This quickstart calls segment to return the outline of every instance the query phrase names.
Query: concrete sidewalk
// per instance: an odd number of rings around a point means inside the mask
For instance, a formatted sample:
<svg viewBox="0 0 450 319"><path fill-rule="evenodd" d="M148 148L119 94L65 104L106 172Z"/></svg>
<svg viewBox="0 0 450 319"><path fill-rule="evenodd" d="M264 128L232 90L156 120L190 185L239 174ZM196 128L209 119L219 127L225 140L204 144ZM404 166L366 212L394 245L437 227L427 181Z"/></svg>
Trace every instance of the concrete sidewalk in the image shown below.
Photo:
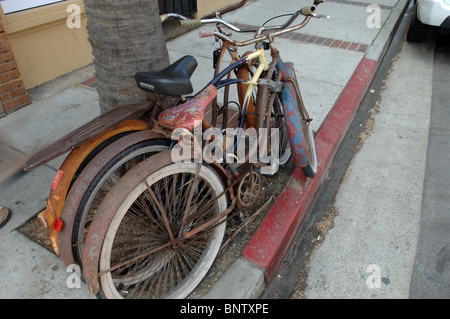
<svg viewBox="0 0 450 319"><path fill-rule="evenodd" d="M278 201L244 251L243 256L234 263L205 297L210 298L258 298L268 281L277 273L284 255L303 218L313 196L322 181L351 120L375 73L401 17L408 4L409 0L361 0L357 1L329 0L318 7L318 12L331 16L331 20L313 19L307 27L275 41L284 60L294 62L304 100L314 124L320 169L317 177L307 184L300 174L294 173ZM60 260L52 253L22 235L16 230L45 207L52 180L64 158L63 156L29 173L20 175L0 186L0 205L8 207L13 211L13 216L7 225L0 230L0 298L93 298L83 283L79 289L68 289L66 282L69 275ZM93 76L93 68L89 66L32 90L33 104L0 120L1 151L0 166L2 170L13 156L25 153L34 145L54 141L99 114L97 91L78 84ZM212 75L212 52L214 48L214 39L199 39L196 30L166 43L172 62L186 54L194 55L200 64L192 78L195 91L200 90ZM273 16L292 12L313 1L285 0L275 3L269 0L258 0L251 2L239 10L223 16L225 20L243 25L260 25ZM369 28L368 20L376 24L378 11L380 15L380 28ZM281 216L276 208L283 205L288 214ZM375 9L367 10L370 4L378 4ZM211 30L213 26L203 26L200 30Z"/></svg>

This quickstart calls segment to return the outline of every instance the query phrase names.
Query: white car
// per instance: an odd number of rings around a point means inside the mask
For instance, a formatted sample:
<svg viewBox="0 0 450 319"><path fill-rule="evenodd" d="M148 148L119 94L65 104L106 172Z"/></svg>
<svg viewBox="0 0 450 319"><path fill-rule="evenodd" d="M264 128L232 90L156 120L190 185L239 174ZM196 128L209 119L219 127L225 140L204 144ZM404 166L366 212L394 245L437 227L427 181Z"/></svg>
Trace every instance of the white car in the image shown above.
<svg viewBox="0 0 450 319"><path fill-rule="evenodd" d="M415 0L415 5L413 14L407 35L407 40L410 42L422 42L430 28L442 33L450 33L450 0Z"/></svg>

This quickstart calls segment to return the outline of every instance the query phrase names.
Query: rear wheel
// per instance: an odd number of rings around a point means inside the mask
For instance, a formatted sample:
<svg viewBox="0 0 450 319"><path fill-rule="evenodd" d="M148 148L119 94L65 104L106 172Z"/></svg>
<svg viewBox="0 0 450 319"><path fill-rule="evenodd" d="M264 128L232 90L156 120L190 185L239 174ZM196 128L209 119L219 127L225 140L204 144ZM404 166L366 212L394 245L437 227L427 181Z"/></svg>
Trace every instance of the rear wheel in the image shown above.
<svg viewBox="0 0 450 319"><path fill-rule="evenodd" d="M124 174L135 165L154 154L168 149L171 141L166 139L152 139L140 142L130 146L114 156L112 155L108 163L100 170L92 181L87 187L81 200L76 212L72 233L72 251L75 262L81 265L81 258L84 248L85 237L88 231L91 222L101 202L105 196Z"/></svg>
<svg viewBox="0 0 450 319"><path fill-rule="evenodd" d="M101 294L107 298L183 298L189 295L204 277L211 266L220 248L226 226L223 222L195 233L199 226L210 220L227 209L227 202L222 181L211 167L203 163L197 172L198 164L192 163L174 163L152 172L140 172L135 169L136 176L147 176L137 186L132 189L126 185L119 185L125 190L118 200L121 205L115 213L107 232L101 249L99 266ZM190 194L193 198L189 201Z"/></svg>
<svg viewBox="0 0 450 319"><path fill-rule="evenodd" d="M289 160L291 156L291 151L290 147L288 134L282 107L280 96L276 92L272 106L271 115L271 128L274 128L278 129L279 137L279 153L278 158L279 162L279 166L284 166Z"/></svg>
<svg viewBox="0 0 450 319"><path fill-rule="evenodd" d="M265 164L273 165L275 160L277 163L277 167L282 167L287 164L291 156L291 151L288 133L284 115L283 112L281 100L279 93L273 92L268 98L267 103L271 103L266 114L271 116L265 116L262 122L262 128L264 129L268 128L267 133L266 148L266 152L261 152L261 148L264 145L259 145L260 149L259 154L259 161ZM256 166L255 170L264 174L272 174L277 172L271 169L268 171L263 171L262 167ZM273 143L277 143L277 147L276 154L272 153L275 149ZM264 159L260 156L267 157Z"/></svg>

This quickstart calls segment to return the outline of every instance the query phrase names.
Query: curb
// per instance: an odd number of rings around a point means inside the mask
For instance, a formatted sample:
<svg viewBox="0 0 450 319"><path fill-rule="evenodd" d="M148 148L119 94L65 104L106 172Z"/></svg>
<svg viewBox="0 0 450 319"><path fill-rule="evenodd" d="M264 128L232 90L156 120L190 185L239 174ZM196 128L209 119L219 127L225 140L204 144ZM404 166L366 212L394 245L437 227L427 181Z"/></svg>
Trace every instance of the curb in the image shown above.
<svg viewBox="0 0 450 319"><path fill-rule="evenodd" d="M338 99L317 133L315 139L319 169L314 179L307 180L300 168L296 168L287 183L284 189L260 226L244 250L241 257L229 268L204 298L225 299L233 298L238 299L252 299L261 295L265 288L265 283L270 284L280 269L286 254L289 250L316 195L318 190L326 176L342 141L368 89L389 46L401 20L409 5L410 0L401 0L391 12L385 23L358 66Z"/></svg>
<svg viewBox="0 0 450 319"><path fill-rule="evenodd" d="M317 192L325 177L338 149L371 82L376 70L377 61L367 58L363 58L344 90L318 132L315 138L316 147L319 169L314 179L308 180L302 172L301 168L296 168L287 183L285 188L259 228L246 247L243 252L243 256L250 261L260 266L264 271L266 280L270 283L278 271L286 254L298 232L300 227Z"/></svg>

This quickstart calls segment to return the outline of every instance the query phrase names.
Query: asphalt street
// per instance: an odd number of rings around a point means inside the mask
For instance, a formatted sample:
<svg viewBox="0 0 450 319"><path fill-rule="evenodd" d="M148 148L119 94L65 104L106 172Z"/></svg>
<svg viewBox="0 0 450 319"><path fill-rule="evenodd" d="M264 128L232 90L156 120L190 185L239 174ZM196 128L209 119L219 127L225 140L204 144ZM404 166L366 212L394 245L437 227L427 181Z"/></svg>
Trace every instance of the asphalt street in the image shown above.
<svg viewBox="0 0 450 319"><path fill-rule="evenodd" d="M411 282L410 293L410 298L450 298L450 245L449 241L450 235L450 220L448 210L450 202L449 190L450 172L448 168L448 160L450 156L450 127L449 123L450 115L449 103L450 99L449 81L450 67L450 36L437 36L433 67L433 83L429 138L423 195L422 210L422 217L420 227L420 232L415 265Z"/></svg>

